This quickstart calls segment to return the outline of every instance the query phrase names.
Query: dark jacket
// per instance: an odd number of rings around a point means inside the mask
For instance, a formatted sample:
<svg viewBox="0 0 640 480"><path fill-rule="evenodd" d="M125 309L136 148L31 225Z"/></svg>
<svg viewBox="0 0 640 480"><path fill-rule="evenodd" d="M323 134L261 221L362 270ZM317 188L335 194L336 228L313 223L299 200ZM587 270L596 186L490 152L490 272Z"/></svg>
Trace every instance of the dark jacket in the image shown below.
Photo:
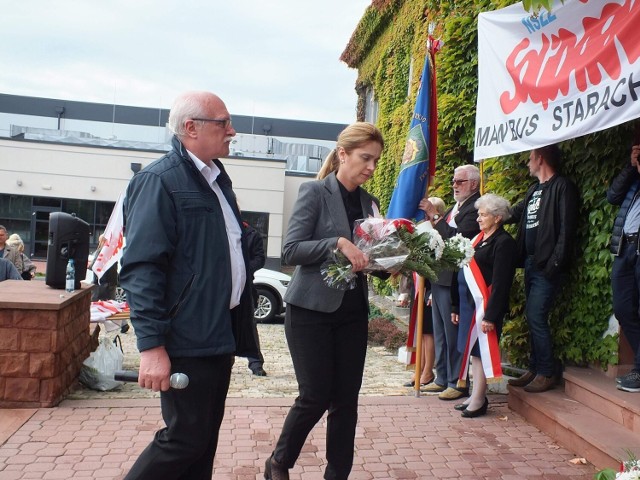
<svg viewBox="0 0 640 480"><path fill-rule="evenodd" d="M230 311L231 281L230 257L224 218L218 198L191 159L181 142L174 137L171 151L134 176L129 185L124 205L126 248L123 255L120 279L131 309L131 319L136 331L138 347L141 351L164 345L170 357L197 357L236 353L241 355L246 334L253 338L252 323L245 330L243 319L252 320L251 290L245 286L239 306ZM239 226L241 221L231 181L219 160L213 160L221 171L217 183L234 212ZM242 236L243 252L248 280L250 277L246 239Z"/></svg>
<svg viewBox="0 0 640 480"><path fill-rule="evenodd" d="M633 202L640 192L640 175L635 167L631 165L627 165L615 178L607 192L607 201L611 204L621 206L615 219L612 232L610 249L613 254L618 255L621 247L621 239L623 232L623 227L629 210ZM626 232L629 233L639 233L637 232Z"/></svg>
<svg viewBox="0 0 640 480"><path fill-rule="evenodd" d="M22 280L20 274L16 268L9 260L0 257L0 281L9 280Z"/></svg>
<svg viewBox="0 0 640 480"><path fill-rule="evenodd" d="M579 196L576 186L567 178L557 174L543 184L543 192L538 213L539 223L533 258L534 264L547 278L551 278L567 269L572 251L578 216ZM525 234L526 208L533 193L538 186L539 181L531 185L522 201L512 207L510 223L519 223L516 240L518 257L518 266L523 268L526 255Z"/></svg>
<svg viewBox="0 0 640 480"><path fill-rule="evenodd" d="M474 258L490 292L485 311L484 321L491 322L497 325L500 330L504 316L508 310L510 292L515 272L515 261L516 243L512 237L501 227L485 241L480 242L475 248ZM451 289L452 307L452 313L459 313L460 300L457 285L457 276ZM470 303L473 304L473 299L469 299Z"/></svg>
<svg viewBox="0 0 640 480"><path fill-rule="evenodd" d="M455 216L456 228L451 227L446 221L453 207L446 211L441 220L436 223L434 227L439 233L444 240L451 238L459 233L465 237L471 239L477 235L480 231L477 221L478 214L475 207L475 203L481 195L478 191L466 199ZM451 286L454 275L454 272L450 271L442 271L434 283L444 286Z"/></svg>
<svg viewBox="0 0 640 480"><path fill-rule="evenodd" d="M245 235L247 239L249 266L252 295L253 305L256 309L258 300L258 293L257 289L253 283L255 272L265 266L266 260L264 249L264 243L261 234L254 228L246 222L242 222L245 229Z"/></svg>

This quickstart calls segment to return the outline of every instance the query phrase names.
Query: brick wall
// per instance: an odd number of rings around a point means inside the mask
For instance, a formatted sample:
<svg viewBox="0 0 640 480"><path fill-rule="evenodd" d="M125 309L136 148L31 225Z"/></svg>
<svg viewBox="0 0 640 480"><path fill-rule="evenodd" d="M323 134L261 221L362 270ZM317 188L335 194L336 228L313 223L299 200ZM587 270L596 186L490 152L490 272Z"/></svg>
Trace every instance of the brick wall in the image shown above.
<svg viewBox="0 0 640 480"><path fill-rule="evenodd" d="M0 408L52 407L60 402L78 376L83 362L90 352L89 324L91 295L89 288L70 293L52 289L40 281L5 281L0 286Z"/></svg>

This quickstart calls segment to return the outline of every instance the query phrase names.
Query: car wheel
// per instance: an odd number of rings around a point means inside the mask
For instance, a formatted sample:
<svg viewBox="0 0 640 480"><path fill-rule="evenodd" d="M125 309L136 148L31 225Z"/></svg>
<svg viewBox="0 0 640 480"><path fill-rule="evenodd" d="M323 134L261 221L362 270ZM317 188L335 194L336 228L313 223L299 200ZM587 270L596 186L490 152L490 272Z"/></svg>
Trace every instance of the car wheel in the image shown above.
<svg viewBox="0 0 640 480"><path fill-rule="evenodd" d="M126 295L123 288L119 287L116 287L116 291L115 300L118 302L125 302L126 300Z"/></svg>
<svg viewBox="0 0 640 480"><path fill-rule="evenodd" d="M267 290L258 289L258 295L257 306L254 312L254 318L258 323L272 321L276 314L278 303L273 293Z"/></svg>

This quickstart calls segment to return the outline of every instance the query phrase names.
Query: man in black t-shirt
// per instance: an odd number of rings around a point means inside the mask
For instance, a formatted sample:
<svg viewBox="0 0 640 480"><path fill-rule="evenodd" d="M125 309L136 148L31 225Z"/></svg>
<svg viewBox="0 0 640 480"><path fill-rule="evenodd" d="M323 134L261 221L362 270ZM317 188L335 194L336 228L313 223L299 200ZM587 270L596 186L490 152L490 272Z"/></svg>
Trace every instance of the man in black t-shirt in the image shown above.
<svg viewBox="0 0 640 480"><path fill-rule="evenodd" d="M562 370L560 362L554 358L551 334L548 317L568 266L575 231L579 196L577 189L571 181L557 173L561 153L556 144L531 150L528 165L531 176L536 177L538 181L529 188L524 199L513 207L511 222L519 224L517 240L520 266L524 266L525 272L526 318L529 329L531 351L528 371L518 378L508 381L511 386L524 387L527 392L535 393L545 391L554 387Z"/></svg>

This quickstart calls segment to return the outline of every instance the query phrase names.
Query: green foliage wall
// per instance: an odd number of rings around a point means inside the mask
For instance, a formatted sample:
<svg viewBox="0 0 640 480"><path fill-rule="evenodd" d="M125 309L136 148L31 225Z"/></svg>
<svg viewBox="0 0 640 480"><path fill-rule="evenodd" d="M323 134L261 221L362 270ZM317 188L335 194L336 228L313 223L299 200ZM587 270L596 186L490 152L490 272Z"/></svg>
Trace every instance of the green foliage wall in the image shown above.
<svg viewBox="0 0 640 480"><path fill-rule="evenodd" d="M480 12L504 7L515 2L508 0L385 0L372 3L342 56L349 66L358 69L357 91L361 93L373 86L379 106L378 125L385 137L386 146L374 178L367 185L368 190L380 198L383 208L388 205L397 175L417 91L417 84L425 58L428 24L435 21L435 36L445 42L436 59L439 120L438 132L437 173L430 194L443 198L448 205L452 202L452 195L449 183L454 168L469 161L473 148L477 83L477 17ZM565 160L562 171L577 184L581 193L581 206L578 212L579 222L575 260L551 320L557 356L569 363L579 364L596 363L604 367L617 362L617 337L602 338L612 312L609 276L612 260L608 250L610 232L617 209L607 204L604 194L611 180L629 159L631 136L631 125L622 126L562 143ZM504 196L513 203L519 201L532 181L526 167L528 152L483 162L485 192L493 192ZM503 347L512 363L525 367L529 351L527 327L523 315L524 296L522 274L519 270L513 289L510 315L506 321L502 339ZM363 118L363 102L359 108L359 119Z"/></svg>

